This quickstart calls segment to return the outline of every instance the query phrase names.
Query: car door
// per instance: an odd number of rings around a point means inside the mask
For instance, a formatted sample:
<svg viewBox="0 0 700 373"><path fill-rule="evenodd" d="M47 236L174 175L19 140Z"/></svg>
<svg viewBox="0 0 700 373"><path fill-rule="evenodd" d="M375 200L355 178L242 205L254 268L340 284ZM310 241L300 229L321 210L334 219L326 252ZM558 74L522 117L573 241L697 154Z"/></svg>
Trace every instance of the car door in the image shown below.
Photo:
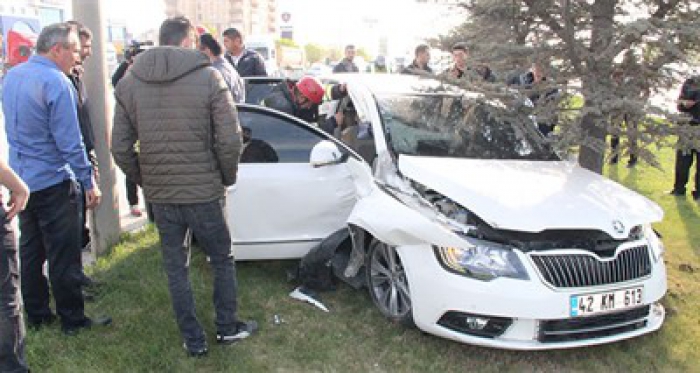
<svg viewBox="0 0 700 373"><path fill-rule="evenodd" d="M238 105L241 128L250 132L251 140L246 144L241 157L236 184L228 189L226 199L227 221L231 232L236 259L265 259L297 258L302 256L315 245L334 232L345 227L347 218L357 199L352 174L346 163L315 167L309 163L312 148L324 140L333 141L342 152L350 152L347 148L320 131L293 117L267 108L249 105Z"/></svg>

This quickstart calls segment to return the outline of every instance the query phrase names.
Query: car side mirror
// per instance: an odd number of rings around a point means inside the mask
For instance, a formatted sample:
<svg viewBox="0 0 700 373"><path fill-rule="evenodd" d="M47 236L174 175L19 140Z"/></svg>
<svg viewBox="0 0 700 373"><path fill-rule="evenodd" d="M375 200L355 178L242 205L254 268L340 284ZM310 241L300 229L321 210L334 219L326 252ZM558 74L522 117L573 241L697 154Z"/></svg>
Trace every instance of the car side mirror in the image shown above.
<svg viewBox="0 0 700 373"><path fill-rule="evenodd" d="M323 140L314 146L311 152L310 163L314 168L322 167L344 163L348 158L348 154L343 154L338 148L336 144L329 140Z"/></svg>

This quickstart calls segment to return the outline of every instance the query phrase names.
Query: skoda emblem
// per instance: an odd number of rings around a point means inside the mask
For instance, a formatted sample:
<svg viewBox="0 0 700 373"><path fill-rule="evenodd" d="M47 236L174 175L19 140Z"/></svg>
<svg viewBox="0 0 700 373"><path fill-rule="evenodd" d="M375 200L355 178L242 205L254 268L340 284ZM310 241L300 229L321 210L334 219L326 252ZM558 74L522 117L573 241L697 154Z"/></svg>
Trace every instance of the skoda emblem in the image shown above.
<svg viewBox="0 0 700 373"><path fill-rule="evenodd" d="M614 231L619 234L623 234L625 232L625 228L624 224L620 221L619 220L615 220L612 224Z"/></svg>

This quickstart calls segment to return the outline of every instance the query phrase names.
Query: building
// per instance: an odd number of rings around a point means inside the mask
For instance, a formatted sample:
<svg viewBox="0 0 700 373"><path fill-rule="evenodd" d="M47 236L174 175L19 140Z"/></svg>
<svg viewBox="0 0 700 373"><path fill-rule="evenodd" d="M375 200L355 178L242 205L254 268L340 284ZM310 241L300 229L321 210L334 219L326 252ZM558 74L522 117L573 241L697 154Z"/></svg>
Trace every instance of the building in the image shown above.
<svg viewBox="0 0 700 373"><path fill-rule="evenodd" d="M29 5L37 9L41 25L43 26L55 23L68 21L70 14L68 10L72 5L70 0L28 0Z"/></svg>
<svg viewBox="0 0 700 373"><path fill-rule="evenodd" d="M2 0L0 3L0 14L7 15L12 15L22 17L38 17L41 27L50 24L67 21L70 14L69 10L71 5L70 0Z"/></svg>
<svg viewBox="0 0 700 373"><path fill-rule="evenodd" d="M278 30L277 0L165 0L166 8L166 16L170 17L180 15L188 17L194 24L203 26L214 34L219 35L227 28L234 27L240 30L244 35L261 34L276 34Z"/></svg>

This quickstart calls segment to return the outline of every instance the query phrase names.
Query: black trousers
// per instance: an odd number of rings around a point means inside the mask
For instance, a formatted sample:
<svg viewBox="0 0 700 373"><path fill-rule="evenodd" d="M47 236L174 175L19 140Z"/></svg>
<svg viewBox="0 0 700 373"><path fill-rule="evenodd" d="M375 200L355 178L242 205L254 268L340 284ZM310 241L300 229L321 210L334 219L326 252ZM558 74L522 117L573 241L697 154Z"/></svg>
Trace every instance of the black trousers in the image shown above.
<svg viewBox="0 0 700 373"><path fill-rule="evenodd" d="M10 224L6 219L4 210L0 208L0 372L27 372L28 368L24 359L25 340L25 329L21 312L20 289L20 276L18 262L17 246L15 240L15 235Z"/></svg>
<svg viewBox="0 0 700 373"><path fill-rule="evenodd" d="M131 181L130 179L126 178L125 181L128 202L130 206L138 205L139 199L138 197L138 193L137 184Z"/></svg>
<svg viewBox="0 0 700 373"><path fill-rule="evenodd" d="M55 299L56 311L64 326L82 325L86 319L84 312L84 301L81 289L82 284L81 249L83 198L80 186L77 182L67 180L49 188L31 193L26 209L20 213L20 230L21 286L25 308L29 323L37 322L51 316L49 289L49 282L43 273L43 264L47 260L51 291Z"/></svg>
<svg viewBox="0 0 700 373"><path fill-rule="evenodd" d="M700 186L700 157L697 149L691 149L689 152L685 152L678 150L676 154L675 169L675 174L674 191L685 193L686 189L686 185L689 179L690 173L690 169L695 159L695 192L694 196L697 198Z"/></svg>

